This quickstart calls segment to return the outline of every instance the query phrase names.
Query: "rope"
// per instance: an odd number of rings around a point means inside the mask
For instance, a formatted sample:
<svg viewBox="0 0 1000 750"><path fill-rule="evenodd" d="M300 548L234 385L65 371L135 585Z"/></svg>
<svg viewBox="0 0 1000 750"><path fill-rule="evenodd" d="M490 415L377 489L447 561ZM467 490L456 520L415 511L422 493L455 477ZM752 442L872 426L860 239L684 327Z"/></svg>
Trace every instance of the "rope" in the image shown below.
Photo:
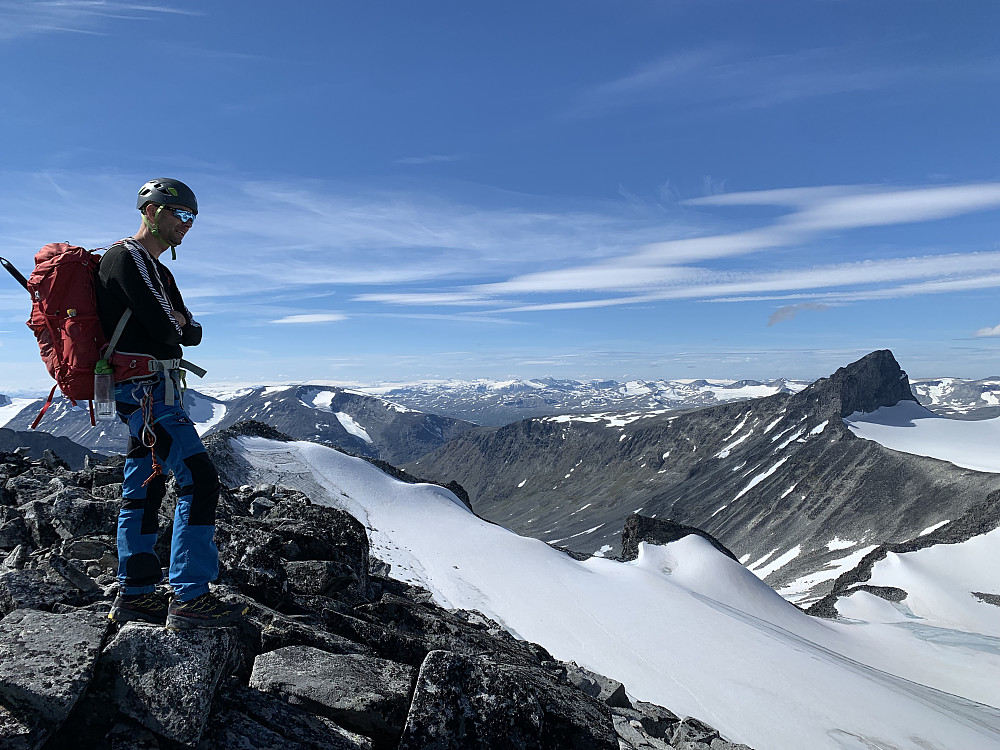
<svg viewBox="0 0 1000 750"><path fill-rule="evenodd" d="M153 417L153 402L152 389L145 389L141 404L143 423L140 433L140 438L143 446L150 449L152 464L152 473L141 485L145 487L156 477L162 475L162 467L157 458L155 449L156 437L154 429L155 421Z"/></svg>

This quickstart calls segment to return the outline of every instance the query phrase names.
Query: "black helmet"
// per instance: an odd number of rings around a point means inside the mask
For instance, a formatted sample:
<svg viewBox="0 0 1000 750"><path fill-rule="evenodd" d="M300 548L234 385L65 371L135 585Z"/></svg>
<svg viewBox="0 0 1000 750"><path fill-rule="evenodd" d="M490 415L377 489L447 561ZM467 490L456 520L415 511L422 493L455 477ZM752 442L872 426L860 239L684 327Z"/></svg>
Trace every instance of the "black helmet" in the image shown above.
<svg viewBox="0 0 1000 750"><path fill-rule="evenodd" d="M148 181L139 189L137 201L137 209L142 210L147 204L152 203L163 205L177 205L187 207L197 215L198 211L197 199L193 191L186 185L178 180L169 178L158 178Z"/></svg>

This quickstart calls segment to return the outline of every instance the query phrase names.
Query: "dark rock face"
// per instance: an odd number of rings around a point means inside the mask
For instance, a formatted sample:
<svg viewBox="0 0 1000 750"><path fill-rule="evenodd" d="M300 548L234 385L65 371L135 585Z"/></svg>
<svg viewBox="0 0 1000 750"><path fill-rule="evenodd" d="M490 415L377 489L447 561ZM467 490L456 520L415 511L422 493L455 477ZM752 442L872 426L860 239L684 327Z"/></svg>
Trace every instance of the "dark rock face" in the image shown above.
<svg viewBox="0 0 1000 750"><path fill-rule="evenodd" d="M813 401L824 411L839 410L841 418L856 412L872 412L883 406L892 406L904 400L918 402L910 388L908 378L889 350L879 350L846 367L839 368L832 376L817 381L801 392L803 396Z"/></svg>
<svg viewBox="0 0 1000 750"><path fill-rule="evenodd" d="M258 690L280 696L315 713L328 717L347 729L372 738L378 745L389 746L398 739L407 713L415 674L411 667L397 662L359 654L330 654L314 648L301 646L281 649L257 656L249 684Z"/></svg>
<svg viewBox="0 0 1000 750"><path fill-rule="evenodd" d="M646 517L636 513L628 517L622 532L622 548L621 559L627 561L636 559L638 555L638 546L641 541L656 545L665 545L691 534L701 536L711 543L715 548L732 559L738 561L735 555L710 534L700 529L666 520Z"/></svg>
<svg viewBox="0 0 1000 750"><path fill-rule="evenodd" d="M217 711L213 716L201 745L206 748L244 748L255 750L371 750L372 744L369 738L352 733L326 718L304 710L287 702L232 680L217 693Z"/></svg>
<svg viewBox="0 0 1000 750"><path fill-rule="evenodd" d="M431 651L421 666L413 698L399 745L400 750L439 748L443 750L501 750L519 748L559 748L567 750L618 750L618 741L605 707L595 700L582 698L578 690L541 669L517 669L483 656L465 656L445 651Z"/></svg>
<svg viewBox="0 0 1000 750"><path fill-rule="evenodd" d="M372 566L367 537L360 523L340 510L313 504L303 492L273 485L223 489L217 517L217 539L223 564L216 594L248 604L249 612L239 627L175 632L140 622L118 626L106 618L117 589L114 518L119 462L72 472L53 463L0 452L0 521L23 520L28 533L12 534L0 552L0 748L16 750L217 750L394 750L398 748L537 748L541 750L666 747L681 721L666 709L630 700L622 684L552 658L541 646L518 640L478 612L440 610L427 592L385 577L387 564ZM225 440L208 441L214 460L232 470L239 464ZM697 741L689 732L679 747L718 750L720 739ZM161 509L161 530L168 525L176 495L169 491Z"/></svg>
<svg viewBox="0 0 1000 750"><path fill-rule="evenodd" d="M404 469L437 481L457 480L468 490L475 513L517 532L578 553L611 556L623 554L619 532L633 513L703 530L746 563L774 558L800 545L799 555L765 579L777 588L821 569L851 552L829 542L848 539L855 547L906 542L940 521L982 506L988 494L1000 488L1000 475L979 473L929 458L895 452L852 434L842 416L911 399L905 375L889 352L879 350L793 395L785 394L680 413L623 419L558 417L528 420L496 429L471 431ZM832 590L832 580L817 584L808 600L817 600Z"/></svg>

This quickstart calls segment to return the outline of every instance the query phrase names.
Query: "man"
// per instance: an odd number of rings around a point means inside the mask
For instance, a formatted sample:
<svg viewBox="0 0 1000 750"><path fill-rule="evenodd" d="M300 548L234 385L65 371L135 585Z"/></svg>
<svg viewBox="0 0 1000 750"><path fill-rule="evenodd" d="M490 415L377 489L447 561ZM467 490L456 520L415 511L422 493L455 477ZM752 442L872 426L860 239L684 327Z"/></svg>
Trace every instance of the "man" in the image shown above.
<svg viewBox="0 0 1000 750"><path fill-rule="evenodd" d="M198 345L203 332L185 305L171 272L158 260L164 251L180 245L198 213L197 199L190 188L178 180L164 178L148 181L139 191L137 205L143 220L137 233L112 245L101 258L97 296L102 327L110 341L121 327L111 360L115 375L117 416L130 427L117 535L120 589L109 617L118 623L137 620L163 624L172 629L230 625L238 621L247 608L222 602L209 591L209 584L219 573L218 551L214 541L216 507L219 495L219 476L183 406L182 365L182 345ZM174 594L170 601L155 589L164 577L154 547L158 533L158 511L165 492L167 471L172 471L179 488L170 551L169 582Z"/></svg>

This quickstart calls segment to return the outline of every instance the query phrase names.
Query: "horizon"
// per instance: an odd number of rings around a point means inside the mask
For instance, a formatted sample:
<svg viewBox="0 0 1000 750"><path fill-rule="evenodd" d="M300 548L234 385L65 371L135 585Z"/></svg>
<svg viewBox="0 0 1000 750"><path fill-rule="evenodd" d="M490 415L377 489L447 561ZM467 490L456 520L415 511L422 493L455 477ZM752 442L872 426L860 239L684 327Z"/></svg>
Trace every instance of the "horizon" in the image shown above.
<svg viewBox="0 0 1000 750"><path fill-rule="evenodd" d="M314 379L251 382L247 381L213 381L205 384L189 383L190 390L224 401L240 390L267 389L280 389L305 386L337 388L345 390L353 390L377 397L384 396L386 391L402 388L440 385L485 384L498 384L518 382L539 382L548 380L578 383L585 385L602 382L614 382L624 385L629 382L663 382L688 384L693 382L704 381L713 385L728 385L745 381L765 384L783 380L788 382L811 384L834 373L830 372L816 378L793 378L780 375L768 378L731 378L697 377L648 379L634 378L625 380L612 378L554 378L549 376L510 378L469 378L423 379L396 381L385 380L364 382L335 380L318 378ZM45 398L51 388L51 384L33 388L6 388L0 382L0 395L15 398ZM965 378L960 376L944 375L924 377L915 377L907 374L910 384L938 380L979 381L1000 380L1000 376L987 376L980 378ZM64 398L58 390L54 399Z"/></svg>
<svg viewBox="0 0 1000 750"><path fill-rule="evenodd" d="M357 384L479 379L672 380L816 380L876 349L890 349L912 379L982 379L1000 372L1000 246L997 241L1000 177L993 162L1000 55L993 33L1000 6L981 6L961 15L945 2L774 3L751 7L742 2L508 3L501 9L447 1L419 7L396 0L380 5L167 2L159 5L69 0L57 3L0 2L0 55L7 65L0 139L9 146L0 178L0 253L27 275L37 248L54 240L101 248L138 229L135 191L151 177L174 176L194 188L202 211L169 267L206 338L184 355L210 372L192 388L333 381ZM47 390L49 380L25 323L30 306L22 288L0 273L0 392Z"/></svg>

